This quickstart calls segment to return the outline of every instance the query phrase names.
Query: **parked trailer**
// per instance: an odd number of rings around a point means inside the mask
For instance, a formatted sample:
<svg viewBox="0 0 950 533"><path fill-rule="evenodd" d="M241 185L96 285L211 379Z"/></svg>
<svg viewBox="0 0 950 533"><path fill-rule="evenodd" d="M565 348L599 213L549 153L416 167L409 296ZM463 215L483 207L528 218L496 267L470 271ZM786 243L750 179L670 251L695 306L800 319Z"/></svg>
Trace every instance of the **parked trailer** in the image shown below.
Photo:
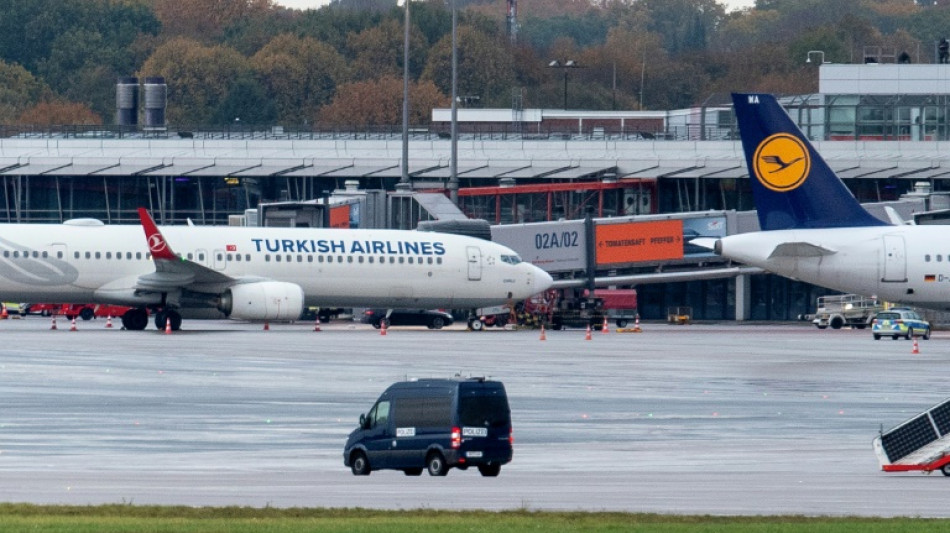
<svg viewBox="0 0 950 533"><path fill-rule="evenodd" d="M884 472L895 472L920 471L927 473L939 470L946 476L950 476L950 398L888 431L884 432L874 439L872 446Z"/></svg>
<svg viewBox="0 0 950 533"><path fill-rule="evenodd" d="M817 299L817 312L813 315L807 315L803 318L811 321L819 329L825 329L829 326L833 329L840 329L847 326L863 329L869 326L878 312L885 309L885 304L877 299L854 294L846 294L842 295L834 295L822 296Z"/></svg>

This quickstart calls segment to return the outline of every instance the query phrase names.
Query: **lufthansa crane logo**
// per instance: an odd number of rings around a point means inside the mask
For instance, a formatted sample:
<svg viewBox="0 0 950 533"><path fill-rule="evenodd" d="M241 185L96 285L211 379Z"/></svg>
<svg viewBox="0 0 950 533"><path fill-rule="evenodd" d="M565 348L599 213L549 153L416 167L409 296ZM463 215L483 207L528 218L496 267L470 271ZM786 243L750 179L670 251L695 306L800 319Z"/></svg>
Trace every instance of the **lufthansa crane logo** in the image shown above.
<svg viewBox="0 0 950 533"><path fill-rule="evenodd" d="M153 254L164 251L167 247L166 243L160 235L156 234L150 236L148 240L149 249Z"/></svg>
<svg viewBox="0 0 950 533"><path fill-rule="evenodd" d="M758 145L754 158L754 171L758 179L766 188L778 192L788 192L797 188L804 182L810 172L810 158L806 145L798 138L788 133L778 133L768 137Z"/></svg>

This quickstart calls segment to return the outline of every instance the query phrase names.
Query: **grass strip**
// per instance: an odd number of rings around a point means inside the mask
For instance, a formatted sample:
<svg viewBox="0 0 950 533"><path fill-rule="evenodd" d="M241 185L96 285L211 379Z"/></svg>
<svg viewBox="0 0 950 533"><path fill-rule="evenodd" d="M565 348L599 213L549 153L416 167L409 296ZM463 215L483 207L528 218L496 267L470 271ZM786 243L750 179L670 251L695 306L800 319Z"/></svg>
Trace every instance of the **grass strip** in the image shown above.
<svg viewBox="0 0 950 533"><path fill-rule="evenodd" d="M924 533L950 531L950 522L942 519L779 516L698 516L597 512L557 512L518 510L500 512L415 510L401 511L384 511L359 509L148 506L126 505L77 506L48 506L24 504L0 504L0 532L64 533L198 533L205 532L250 533L345 532L349 533L376 532L408 533L429 532L462 533L500 533L537 531L547 533L568 532L683 533L792 533L805 532L851 533L904 532Z"/></svg>

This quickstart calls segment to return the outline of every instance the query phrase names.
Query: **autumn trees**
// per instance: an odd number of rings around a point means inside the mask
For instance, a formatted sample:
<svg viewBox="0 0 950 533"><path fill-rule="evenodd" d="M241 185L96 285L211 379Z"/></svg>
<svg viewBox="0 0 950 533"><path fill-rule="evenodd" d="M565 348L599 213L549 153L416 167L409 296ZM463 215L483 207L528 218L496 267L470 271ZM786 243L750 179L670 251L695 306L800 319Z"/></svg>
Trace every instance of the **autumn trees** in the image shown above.
<svg viewBox="0 0 950 533"><path fill-rule="evenodd" d="M0 0L0 123L113 122L116 79L120 76L163 76L168 86L167 122L192 127L240 123L255 125L392 125L401 121L403 13L394 0L336 0L328 7L304 12L283 8L270 0ZM564 72L545 67L552 59L573 59L582 67L569 72L570 106L582 109L670 109L697 105L716 93L743 90L797 93L817 91L817 72L804 62L808 50L822 50L828 62L858 62L868 46L907 51L915 62L932 60L934 41L950 34L950 8L905 0L757 0L756 8L730 13L716 0L519 0L519 40L513 44L505 33L505 0L456 0L459 10L459 96L476 96L480 106L511 107L515 93L525 107L562 107ZM409 64L413 123L427 123L433 106L449 105L451 68L450 14L445 0L413 1Z"/></svg>

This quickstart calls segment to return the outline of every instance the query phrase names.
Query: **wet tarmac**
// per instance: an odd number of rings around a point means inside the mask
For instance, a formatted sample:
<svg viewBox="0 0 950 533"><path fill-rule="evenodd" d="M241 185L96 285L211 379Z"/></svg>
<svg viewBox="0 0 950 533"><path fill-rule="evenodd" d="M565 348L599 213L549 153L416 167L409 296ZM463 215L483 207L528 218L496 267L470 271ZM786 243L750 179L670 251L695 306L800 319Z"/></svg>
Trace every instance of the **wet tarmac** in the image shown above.
<svg viewBox="0 0 950 533"><path fill-rule="evenodd" d="M173 334L106 329L101 319L50 331L48 318L0 321L0 501L75 504L125 503L203 506L352 507L391 509L536 509L732 515L786 514L949 517L950 479L940 475L882 473L870 445L882 426L887 429L950 396L945 370L950 362L950 332L938 331L913 354L911 341L872 340L870 331L820 331L806 324L708 325L643 324L643 333L594 333L588 341L583 330L549 331L542 342L538 331L391 328L385 336L365 325L334 321L315 332L312 324L272 324L267 332L260 324L191 320ZM455 376L489 376L507 384L514 422L515 456L498 478L483 478L475 471L452 470L446 478L410 477L389 470L358 479L341 463L344 438L389 383L407 378Z"/></svg>

